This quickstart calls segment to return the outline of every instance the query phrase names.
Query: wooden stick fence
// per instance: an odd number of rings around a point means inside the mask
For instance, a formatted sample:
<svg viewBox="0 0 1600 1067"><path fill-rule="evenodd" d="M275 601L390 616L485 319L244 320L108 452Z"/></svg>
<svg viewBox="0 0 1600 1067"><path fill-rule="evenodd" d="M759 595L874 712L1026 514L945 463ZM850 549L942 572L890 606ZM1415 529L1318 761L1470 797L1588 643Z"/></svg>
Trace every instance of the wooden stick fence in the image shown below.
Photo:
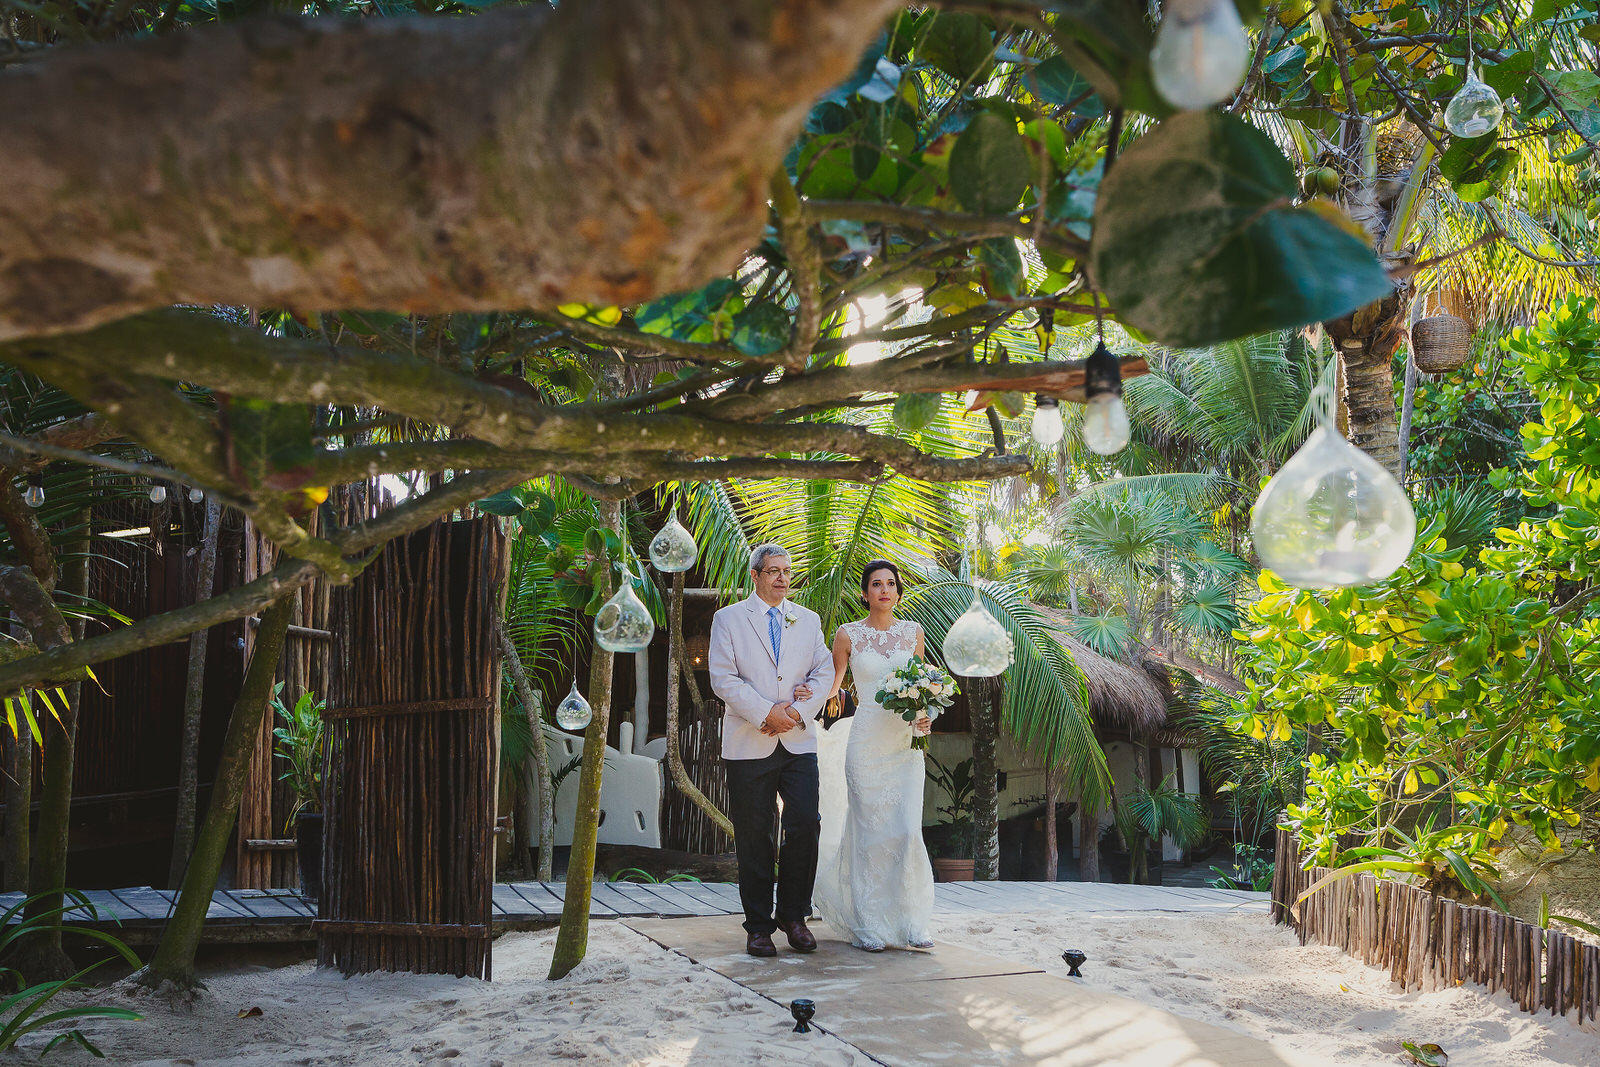
<svg viewBox="0 0 1600 1067"><path fill-rule="evenodd" d="M714 699L706 702L706 714L702 718L686 700L679 725L680 751L686 769L693 783L723 812L729 811L725 773L720 754L723 703ZM733 841L685 794L679 791L669 775L665 775L662 811L662 844L668 848L704 855L717 855L733 851Z"/></svg>
<svg viewBox="0 0 1600 1067"><path fill-rule="evenodd" d="M353 585L352 596L337 598L333 630L348 636L329 711L325 893L317 929L319 964L338 966L345 974L380 970L490 977L490 934L498 722L499 654L492 627L506 567L505 539L492 518L437 524L391 543Z"/></svg>
<svg viewBox="0 0 1600 1067"><path fill-rule="evenodd" d="M1526 1013L1548 1010L1581 1023L1595 1021L1600 1007L1600 947L1489 908L1460 903L1413 886L1364 873L1340 879L1295 906L1298 895L1334 869L1322 867L1301 868L1299 843L1287 829L1277 830L1275 873L1272 886L1272 914L1275 921L1295 928L1302 944L1313 941L1340 948L1371 966L1389 968L1391 979L1408 992L1453 987L1470 981L1492 992L1505 991Z"/></svg>

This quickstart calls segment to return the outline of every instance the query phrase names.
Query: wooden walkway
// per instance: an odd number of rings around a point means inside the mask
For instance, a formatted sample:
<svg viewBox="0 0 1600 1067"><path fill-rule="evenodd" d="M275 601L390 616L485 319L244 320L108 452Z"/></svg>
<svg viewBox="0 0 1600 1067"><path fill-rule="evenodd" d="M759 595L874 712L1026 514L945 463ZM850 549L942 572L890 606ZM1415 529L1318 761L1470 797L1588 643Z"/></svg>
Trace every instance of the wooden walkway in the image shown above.
<svg viewBox="0 0 1600 1067"><path fill-rule="evenodd" d="M1068 882L951 882L935 884L936 913L1061 913L1269 911L1269 894L1201 888L1160 887ZM314 911L296 891L280 890L218 890L212 898L203 939L214 944L311 940ZM594 918L677 918L739 915L742 911L735 883L681 882L658 884L595 882L590 915ZM84 892L97 911L97 920L81 915L69 916L69 923L88 923L111 931L133 945L157 941L177 899L175 891L140 887ZM562 882L496 883L493 888L494 926L497 932L543 927L559 921L566 887ZM21 901L21 893L0 894L0 911Z"/></svg>

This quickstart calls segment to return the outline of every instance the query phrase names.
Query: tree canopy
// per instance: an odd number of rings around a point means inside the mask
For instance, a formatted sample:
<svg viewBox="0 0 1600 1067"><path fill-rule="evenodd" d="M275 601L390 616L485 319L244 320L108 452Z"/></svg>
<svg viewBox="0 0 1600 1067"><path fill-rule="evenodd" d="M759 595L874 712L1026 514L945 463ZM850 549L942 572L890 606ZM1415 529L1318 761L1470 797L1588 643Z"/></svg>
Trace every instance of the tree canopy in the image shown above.
<svg viewBox="0 0 1600 1067"><path fill-rule="evenodd" d="M0 361L68 395L103 432L74 442L7 437L6 483L42 462L107 464L106 441L137 444L147 461L114 460L122 475L202 488L242 511L280 547L285 562L260 581L180 612L0 666L0 690L60 677L80 666L257 610L320 571L346 578L378 541L539 473L557 472L596 496L625 497L664 481L784 477L872 482L891 472L938 484L1026 473L992 413L1026 411L1026 392L1083 400L1082 353L1057 330L1105 318L1139 336L1182 347L1322 323L1339 347L1352 438L1377 453L1395 448L1391 356L1417 290L1464 305L1462 266L1519 261L1532 294L1552 270L1574 288L1593 287L1600 83L1595 68L1595 2L1238 4L1254 31L1249 68L1235 97L1212 110L1175 111L1154 87L1150 57L1158 20L1134 0L903 8L876 0L528 5L320 3L311 15L181 1L58 8L0 0L0 122L8 195L0 210ZM416 471L443 475L380 524L311 536L302 517L326 485ZM1507 102L1501 129L1473 140L1450 137L1437 116L1472 66ZM966 445L953 453L919 436L941 408L968 392Z"/></svg>

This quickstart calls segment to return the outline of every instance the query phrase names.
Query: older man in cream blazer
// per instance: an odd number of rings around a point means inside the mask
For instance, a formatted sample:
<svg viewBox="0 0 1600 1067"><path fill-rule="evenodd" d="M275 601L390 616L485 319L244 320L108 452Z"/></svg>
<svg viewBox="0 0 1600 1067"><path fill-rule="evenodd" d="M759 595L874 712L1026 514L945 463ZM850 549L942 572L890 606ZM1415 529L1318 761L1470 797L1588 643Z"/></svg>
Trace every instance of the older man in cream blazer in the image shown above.
<svg viewBox="0 0 1600 1067"><path fill-rule="evenodd" d="M735 830L741 900L744 908L748 953L757 956L776 956L771 934L783 928L792 949L813 952L817 941L806 927L817 864L819 831L816 720L832 682L833 662L817 614L786 599L792 576L791 556L781 546L766 543L753 549L750 559L755 591L750 598L717 611L713 620L708 657L711 686L726 706L721 733L731 819ZM783 798L781 850L774 836L778 797Z"/></svg>

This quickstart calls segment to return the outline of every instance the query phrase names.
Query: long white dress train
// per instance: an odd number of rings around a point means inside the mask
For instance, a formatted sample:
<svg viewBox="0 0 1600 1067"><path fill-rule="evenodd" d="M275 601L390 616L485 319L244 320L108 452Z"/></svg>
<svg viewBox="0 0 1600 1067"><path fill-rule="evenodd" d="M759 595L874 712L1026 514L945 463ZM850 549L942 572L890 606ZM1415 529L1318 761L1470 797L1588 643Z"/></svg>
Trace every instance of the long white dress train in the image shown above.
<svg viewBox="0 0 1600 1067"><path fill-rule="evenodd" d="M931 866L921 835L925 754L911 748L911 726L896 713L883 708L875 699L883 678L913 657L919 628L913 621L899 621L887 631L876 630L863 621L842 626L851 643L850 665L858 700L856 714L823 732L819 740L821 836L815 903L829 925L861 947L926 945L934 895Z"/></svg>

